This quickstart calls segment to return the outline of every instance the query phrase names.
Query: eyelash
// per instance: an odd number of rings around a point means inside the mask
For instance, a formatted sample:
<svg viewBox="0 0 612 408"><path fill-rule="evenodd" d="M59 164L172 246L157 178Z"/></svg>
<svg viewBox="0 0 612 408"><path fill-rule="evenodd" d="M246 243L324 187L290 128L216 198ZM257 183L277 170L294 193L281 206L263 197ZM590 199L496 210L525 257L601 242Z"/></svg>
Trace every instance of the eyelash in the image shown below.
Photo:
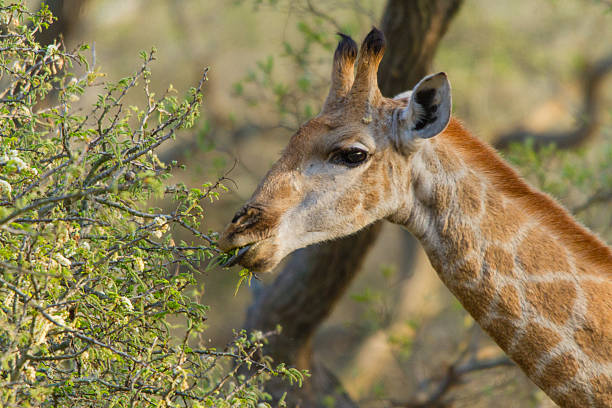
<svg viewBox="0 0 612 408"><path fill-rule="evenodd" d="M356 148L345 149L339 150L332 155L331 162L349 167L356 167L366 162L369 157L368 152L362 149Z"/></svg>

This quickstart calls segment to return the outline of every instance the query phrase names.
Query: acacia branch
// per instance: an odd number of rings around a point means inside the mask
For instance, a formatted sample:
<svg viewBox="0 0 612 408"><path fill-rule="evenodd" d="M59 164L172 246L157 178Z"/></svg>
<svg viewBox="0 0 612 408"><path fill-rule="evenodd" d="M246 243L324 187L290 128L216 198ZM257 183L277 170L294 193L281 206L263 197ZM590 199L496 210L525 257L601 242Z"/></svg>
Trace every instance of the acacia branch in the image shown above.
<svg viewBox="0 0 612 408"><path fill-rule="evenodd" d="M586 210L592 206L597 204L604 203L608 202L608 201L612 200L612 190L607 191L601 190L596 192L592 195L583 203L572 208L572 213L575 214Z"/></svg>
<svg viewBox="0 0 612 408"><path fill-rule="evenodd" d="M48 321L58 327L59 327L86 342L92 344L105 348L118 355L139 364L148 365L145 361L140 360L112 346L71 328L60 322L52 316L47 313L44 308L33 301L33 297L29 296L24 293L17 287L4 279L0 276L0 283L4 284L9 289L22 298L23 303L28 305L40 313Z"/></svg>
<svg viewBox="0 0 612 408"><path fill-rule="evenodd" d="M477 371L486 370L503 366L514 366L514 363L507 357L503 356L501 357L486 359L473 359L465 363L461 364L459 360L449 366L446 370L446 374L439 382L437 387L423 400L414 400L407 402L402 402L392 401L390 405L394 407L413 408L439 408L451 406L451 401L445 401L444 398L451 389L456 386L461 384L465 381L464 377L468 374Z"/></svg>

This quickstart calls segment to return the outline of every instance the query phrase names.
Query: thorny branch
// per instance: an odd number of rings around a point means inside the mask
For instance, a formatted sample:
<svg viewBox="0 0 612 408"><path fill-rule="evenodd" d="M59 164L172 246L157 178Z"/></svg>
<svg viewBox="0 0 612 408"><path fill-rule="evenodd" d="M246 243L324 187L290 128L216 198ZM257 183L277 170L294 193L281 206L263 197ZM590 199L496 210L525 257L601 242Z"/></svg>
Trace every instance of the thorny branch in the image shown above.
<svg viewBox="0 0 612 408"><path fill-rule="evenodd" d="M116 83L108 83L94 106L84 112L71 106L100 76L96 67L90 67L80 53L68 54L60 43L40 48L19 24L24 15L31 16L33 33L52 20L44 6L34 15L18 4L8 9L0 8L0 13L12 13L0 39L2 90L0 107L0 337L0 406L46 406L115 404L118 398L128 399L133 406L142 403L176 405L200 400L209 406L244 398L262 399L261 383L270 375L302 380L302 374L284 367L273 367L267 359L255 361L252 357L275 332L261 335L239 332L224 351L205 348L202 336L206 308L194 300L198 295L193 272L220 255L213 235L199 232L205 202L217 199L227 175L197 188L164 185L172 166L161 162L156 155L157 148L174 137L179 130L191 126L198 114L208 70L184 100L173 95L171 90L155 98L149 90L150 75L149 66L154 60L154 52L142 54L143 62L136 73ZM171 196L174 208L166 210L146 208L147 201L153 197ZM125 96L141 87L143 91L145 109L125 105ZM166 317L180 320L186 326L184 339L173 339ZM175 242L171 234L174 227L190 230L196 243ZM256 368L258 374L245 379L226 374L245 364ZM57 91L57 105L39 109L49 90ZM86 73L79 78L72 74L70 63L86 65Z"/></svg>
<svg viewBox="0 0 612 408"><path fill-rule="evenodd" d="M608 202L612 200L612 191L599 190L592 195L583 203L572 208L572 213L577 214L588 209L589 208L594 205Z"/></svg>
<svg viewBox="0 0 612 408"><path fill-rule="evenodd" d="M577 147L585 143L597 134L601 126L602 97L603 85L612 70L612 54L601 59L585 69L583 77L583 105L577 119L577 128L564 131L534 132L523 129L517 129L500 135L493 144L497 149L506 149L513 143L520 143L532 138L535 149L551 144L564 149Z"/></svg>
<svg viewBox="0 0 612 408"><path fill-rule="evenodd" d="M442 408L452 406L453 398L448 396L449 391L453 388L466 382L466 376L471 373L478 371L487 370L504 366L514 366L514 364L508 357L504 355L497 357L482 359L477 356L479 348L480 329L474 324L471 330L471 338L468 344L458 353L458 357L450 364L446 368L442 377L438 376L433 376L421 382L419 389L430 389L426 396L419 398L415 398L409 401L399 401L389 400L389 407L419 408Z"/></svg>

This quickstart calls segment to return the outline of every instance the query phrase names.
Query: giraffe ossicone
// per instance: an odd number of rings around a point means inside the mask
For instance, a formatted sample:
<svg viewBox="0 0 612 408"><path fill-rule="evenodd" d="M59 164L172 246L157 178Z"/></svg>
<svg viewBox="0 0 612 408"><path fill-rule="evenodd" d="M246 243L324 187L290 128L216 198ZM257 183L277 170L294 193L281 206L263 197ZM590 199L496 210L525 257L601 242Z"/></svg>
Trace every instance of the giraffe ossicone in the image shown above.
<svg viewBox="0 0 612 408"><path fill-rule="evenodd" d="M375 28L366 37L360 49L350 37L343 35L334 55L330 90L321 113L301 126L244 207L236 215L218 240L222 250L241 248L238 263L255 271L269 271L292 251L314 243L349 235L382 218L406 227L420 240L441 280L482 327L540 388L562 407L612 407L612 250L578 222L554 200L525 183L491 148L473 136L451 115L450 85L445 74L435 74L420 81L411 92L405 92L392 99L381 96L375 77L385 48L384 35Z"/></svg>

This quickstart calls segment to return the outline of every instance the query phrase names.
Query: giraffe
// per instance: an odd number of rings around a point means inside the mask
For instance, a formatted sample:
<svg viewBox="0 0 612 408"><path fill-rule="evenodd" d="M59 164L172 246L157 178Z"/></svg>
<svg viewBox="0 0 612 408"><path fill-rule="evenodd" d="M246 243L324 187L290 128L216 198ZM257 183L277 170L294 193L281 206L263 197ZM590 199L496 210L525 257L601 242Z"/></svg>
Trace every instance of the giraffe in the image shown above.
<svg viewBox="0 0 612 408"><path fill-rule="evenodd" d="M440 278L475 320L539 387L562 407L612 407L612 250L578 222L552 198L528 185L492 148L471 135L457 119L451 117L450 85L445 73L428 75L411 90L390 99L382 96L377 84L377 69L386 47L383 33L374 27L364 40L360 49L350 37L343 35L334 54L330 91L319 114L301 126L244 207L238 211L219 238L219 247L225 250L237 250L233 260L256 272L272 270L288 253L311 244L348 235L382 218L405 227L419 239Z"/></svg>

